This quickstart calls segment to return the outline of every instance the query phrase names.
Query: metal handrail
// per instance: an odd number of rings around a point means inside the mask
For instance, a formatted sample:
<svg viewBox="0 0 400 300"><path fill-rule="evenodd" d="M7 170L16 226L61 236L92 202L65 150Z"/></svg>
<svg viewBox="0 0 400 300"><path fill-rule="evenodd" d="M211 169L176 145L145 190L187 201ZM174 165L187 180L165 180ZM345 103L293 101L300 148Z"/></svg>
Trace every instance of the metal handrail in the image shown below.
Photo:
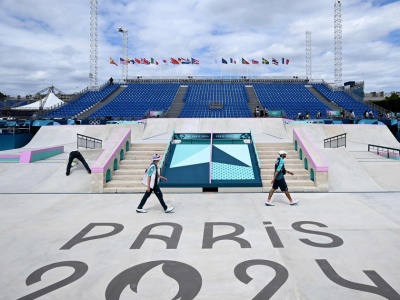
<svg viewBox="0 0 400 300"><path fill-rule="evenodd" d="M324 140L324 148L338 148L338 147L343 146L346 148L346 137L347 133L346 133L325 139ZM344 140L344 144L340 144L339 142L340 140ZM335 141L335 144L331 143L334 141ZM329 147L328 147L328 143L329 143Z"/></svg>
<svg viewBox="0 0 400 300"><path fill-rule="evenodd" d="M382 151L387 153L387 158L389 158L389 150L392 150L392 153L398 152L398 153L400 157L400 149L393 148L389 147L376 145L368 144L368 151L369 153L371 149L376 149L378 155L380 154L379 151L381 150L385 150L387 151Z"/></svg>
<svg viewBox="0 0 400 300"><path fill-rule="evenodd" d="M87 136L79 134L77 134L77 148L82 147L93 149L97 149L95 148L101 149L102 147L102 140ZM81 142L83 143L80 143Z"/></svg>

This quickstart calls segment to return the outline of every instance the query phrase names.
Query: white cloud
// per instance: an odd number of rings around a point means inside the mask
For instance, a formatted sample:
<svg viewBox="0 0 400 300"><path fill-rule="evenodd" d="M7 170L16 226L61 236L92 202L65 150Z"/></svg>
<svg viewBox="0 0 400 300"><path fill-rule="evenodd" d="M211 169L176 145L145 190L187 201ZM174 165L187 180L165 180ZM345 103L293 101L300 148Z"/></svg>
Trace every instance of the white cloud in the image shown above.
<svg viewBox="0 0 400 300"><path fill-rule="evenodd" d="M251 0L246 2L235 0L179 0L173 1L161 0L139 1L116 0L112 1L98 1L99 17L98 79L100 84L112 76L116 79L121 78L121 68L108 64L111 56L118 64L121 53L121 34L117 32L117 27L121 26L129 31L129 56L153 58L194 57L200 60L200 66L129 66L129 76L148 75L239 75L246 72L256 75L305 75L305 30L312 31L312 52L313 78L333 82L333 11L334 1ZM64 92L77 92L89 84L89 52L90 40L89 1L72 0L68 1L54 0L0 0L0 54L2 58L0 66L0 92L13 95L32 94L52 84ZM397 15L400 8L400 1L377 7L378 2L370 0L347 0L343 2L343 80L366 80L366 91L399 90L399 76L400 45L388 39L389 33L400 29L400 20ZM240 64L234 66L215 64L214 57L220 62L222 58L253 58L261 61L262 56L268 59L275 57L279 60L283 57L291 59L289 66L278 68L271 66L256 66L246 69Z"/></svg>

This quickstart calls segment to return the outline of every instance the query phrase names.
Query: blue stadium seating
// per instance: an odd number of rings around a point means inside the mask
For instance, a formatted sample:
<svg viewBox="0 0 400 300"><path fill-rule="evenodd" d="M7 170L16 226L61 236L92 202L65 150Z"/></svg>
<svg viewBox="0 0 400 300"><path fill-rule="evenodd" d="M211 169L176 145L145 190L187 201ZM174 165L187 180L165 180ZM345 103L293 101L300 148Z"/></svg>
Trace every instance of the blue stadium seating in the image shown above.
<svg viewBox="0 0 400 300"><path fill-rule="evenodd" d="M89 118L99 118L109 116L116 117L140 119L145 117L146 113L150 110L167 111L171 105L178 91L180 86L179 84L159 83L146 83L142 84L129 84L126 89L119 94L115 99L89 116Z"/></svg>
<svg viewBox="0 0 400 300"><path fill-rule="evenodd" d="M184 97L185 104L179 116L181 118L189 118L193 117L202 118L221 118L252 117L252 114L248 105L248 95L243 84L232 84L222 83L213 84L190 84ZM210 104L215 104L222 105L222 108L210 109Z"/></svg>
<svg viewBox="0 0 400 300"><path fill-rule="evenodd" d="M329 100L349 111L354 110L356 117L363 117L366 110L369 111L369 107L366 105L357 101L343 91L332 91L322 83L312 84L314 88L318 91ZM377 112L375 110L373 115L377 116Z"/></svg>
<svg viewBox="0 0 400 300"><path fill-rule="evenodd" d="M73 102L68 103L60 108L53 111L44 116L47 118L70 118L79 113L83 111L93 105L103 100L109 96L114 91L119 88L119 85L109 85L100 91L90 91L84 94Z"/></svg>
<svg viewBox="0 0 400 300"><path fill-rule="evenodd" d="M260 84L257 83L253 85L255 91L260 101L261 105L269 110L284 110L287 118L296 118L300 111L304 116L306 112L309 112L311 118L314 118L319 110L324 118L326 114L326 110L330 110L330 108L319 100L307 89L303 83L282 83Z"/></svg>

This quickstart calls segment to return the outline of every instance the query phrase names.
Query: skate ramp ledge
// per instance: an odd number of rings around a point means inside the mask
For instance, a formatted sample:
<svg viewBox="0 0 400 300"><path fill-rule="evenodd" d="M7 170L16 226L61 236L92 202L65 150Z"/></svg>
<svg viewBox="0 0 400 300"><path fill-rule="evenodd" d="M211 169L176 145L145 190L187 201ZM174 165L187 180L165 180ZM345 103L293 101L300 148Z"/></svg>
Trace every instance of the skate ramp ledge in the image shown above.
<svg viewBox="0 0 400 300"><path fill-rule="evenodd" d="M36 161L43 160L56 155L60 154L64 152L64 146L56 146L54 147L48 147L46 148L25 150L23 151L18 155L0 155L0 162L12 162L27 163L31 163Z"/></svg>
<svg viewBox="0 0 400 300"><path fill-rule="evenodd" d="M129 151L130 146L131 142L131 130L127 128L121 128L108 144L109 146L105 148L103 152L93 165L91 169L93 174L92 173L91 190L93 192L102 193L105 186L107 182L111 180L113 171L118 170L120 163L120 161L124 159L127 151Z"/></svg>
<svg viewBox="0 0 400 300"><path fill-rule="evenodd" d="M300 159L304 161L304 167L308 172L310 180L314 181L315 186L317 189L317 191L329 191L329 187L328 172L329 168L327 164L318 150L303 129L293 129L293 140L295 144L296 151L298 151Z"/></svg>

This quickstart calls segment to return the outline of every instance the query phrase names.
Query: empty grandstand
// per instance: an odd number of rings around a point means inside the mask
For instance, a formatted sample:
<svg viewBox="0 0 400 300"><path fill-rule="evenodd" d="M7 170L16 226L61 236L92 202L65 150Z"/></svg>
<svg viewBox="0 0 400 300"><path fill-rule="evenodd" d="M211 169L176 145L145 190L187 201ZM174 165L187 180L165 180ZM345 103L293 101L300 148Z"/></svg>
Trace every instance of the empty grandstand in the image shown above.
<svg viewBox="0 0 400 300"><path fill-rule="evenodd" d="M224 118L247 117L251 117L252 115L248 103L248 96L244 84L216 83L206 83L204 84L190 84L185 95L184 100L185 104L179 116L182 118L194 117L205 118Z"/></svg>
<svg viewBox="0 0 400 300"><path fill-rule="evenodd" d="M142 84L129 84L124 91L123 91L112 101L90 115L89 118L99 118L109 116L116 117L140 119L145 117L150 110L167 111L171 105L179 89L179 84L171 83L146 83Z"/></svg>
<svg viewBox="0 0 400 300"><path fill-rule="evenodd" d="M296 118L299 111L304 115L307 111L311 116L315 116L319 110L324 118L326 110L331 110L328 106L318 100L306 87L303 83L287 83L261 84L257 83L253 85L262 106L267 108L269 110L283 110L288 118Z"/></svg>
<svg viewBox="0 0 400 300"><path fill-rule="evenodd" d="M366 110L370 110L368 106L362 103L357 101L343 91L333 91L328 88L325 84L321 83L312 83L313 87L325 97L329 100L337 104L345 109L349 111L354 110L355 115L359 117L363 117ZM374 111L374 114L377 115L377 111Z"/></svg>
<svg viewBox="0 0 400 300"><path fill-rule="evenodd" d="M58 109L51 112L44 117L48 118L70 118L77 115L81 113L90 107L102 101L107 97L119 87L118 85L108 85L100 91L89 91L87 92L77 99L65 105Z"/></svg>

